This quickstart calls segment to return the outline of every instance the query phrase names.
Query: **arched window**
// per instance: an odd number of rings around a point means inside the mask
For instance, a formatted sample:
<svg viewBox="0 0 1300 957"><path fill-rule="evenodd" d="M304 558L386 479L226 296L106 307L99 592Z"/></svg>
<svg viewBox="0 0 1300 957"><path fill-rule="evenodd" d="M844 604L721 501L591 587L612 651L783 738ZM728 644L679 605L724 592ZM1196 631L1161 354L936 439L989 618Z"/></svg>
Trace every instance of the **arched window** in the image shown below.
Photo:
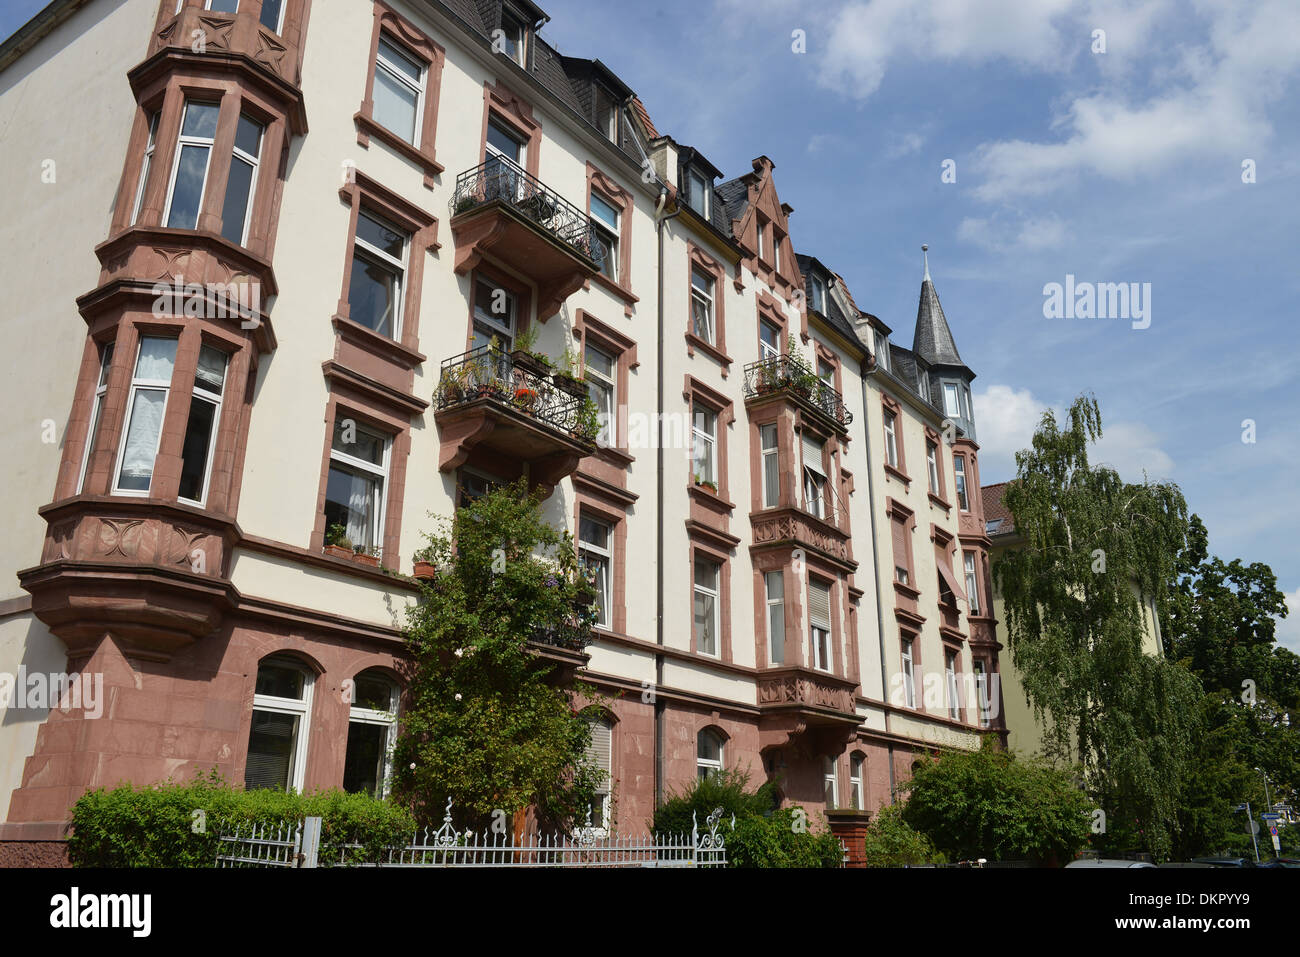
<svg viewBox="0 0 1300 957"><path fill-rule="evenodd" d="M864 810L864 756L860 754L852 754L850 761L850 799L851 807L858 810Z"/></svg>
<svg viewBox="0 0 1300 957"><path fill-rule="evenodd" d="M697 772L700 780L722 772L724 758L724 740L716 731L709 729L702 729L697 736Z"/></svg>
<svg viewBox="0 0 1300 957"><path fill-rule="evenodd" d="M344 790L351 793L363 793L382 798L388 790L390 774L390 756L395 737L399 690L397 684L382 671L371 669L356 676L350 684L350 710L343 784Z"/></svg>
<svg viewBox="0 0 1300 957"><path fill-rule="evenodd" d="M264 788L301 791L304 781L314 675L303 663L286 656L270 656L258 665L245 775L245 789Z"/></svg>

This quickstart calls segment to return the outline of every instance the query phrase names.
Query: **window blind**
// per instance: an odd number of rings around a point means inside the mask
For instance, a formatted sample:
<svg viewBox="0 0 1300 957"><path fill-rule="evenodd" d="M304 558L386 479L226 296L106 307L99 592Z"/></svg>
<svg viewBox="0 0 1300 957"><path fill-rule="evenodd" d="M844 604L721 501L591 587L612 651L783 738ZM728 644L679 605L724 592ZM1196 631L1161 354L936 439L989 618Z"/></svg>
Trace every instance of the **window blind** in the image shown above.
<svg viewBox="0 0 1300 957"><path fill-rule="evenodd" d="M830 600L830 591L828 587L814 583L809 584L809 605L810 623L812 627L818 628L829 631L831 627Z"/></svg>
<svg viewBox="0 0 1300 957"><path fill-rule="evenodd" d="M803 461L805 466L823 476L826 474L823 465L823 456L824 444L805 432L801 436L803 452Z"/></svg>

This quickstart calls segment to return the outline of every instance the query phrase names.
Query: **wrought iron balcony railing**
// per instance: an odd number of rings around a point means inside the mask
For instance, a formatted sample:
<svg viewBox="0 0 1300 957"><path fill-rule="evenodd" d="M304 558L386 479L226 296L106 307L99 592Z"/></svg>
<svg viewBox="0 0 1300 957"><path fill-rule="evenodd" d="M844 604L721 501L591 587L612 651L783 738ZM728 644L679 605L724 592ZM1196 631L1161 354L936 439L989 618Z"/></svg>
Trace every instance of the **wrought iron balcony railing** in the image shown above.
<svg viewBox="0 0 1300 957"><path fill-rule="evenodd" d="M511 355L492 345L486 345L442 361L436 397L436 410L441 411L485 399L514 410L581 442L595 444L595 435L588 435L589 425L582 417L583 396L559 388L551 380L550 374L515 362Z"/></svg>
<svg viewBox="0 0 1300 957"><path fill-rule="evenodd" d="M600 244L592 242L592 227L587 214L509 160L493 156L478 166L459 175L450 205L453 217L490 202L501 201L569 246L577 253L591 262L598 271L603 266L604 252Z"/></svg>
<svg viewBox="0 0 1300 957"><path fill-rule="evenodd" d="M787 391L803 399L842 428L847 429L852 421L852 413L845 408L841 394L816 376L803 360L787 354L768 358L750 363L744 367L744 391L747 398L783 391Z"/></svg>

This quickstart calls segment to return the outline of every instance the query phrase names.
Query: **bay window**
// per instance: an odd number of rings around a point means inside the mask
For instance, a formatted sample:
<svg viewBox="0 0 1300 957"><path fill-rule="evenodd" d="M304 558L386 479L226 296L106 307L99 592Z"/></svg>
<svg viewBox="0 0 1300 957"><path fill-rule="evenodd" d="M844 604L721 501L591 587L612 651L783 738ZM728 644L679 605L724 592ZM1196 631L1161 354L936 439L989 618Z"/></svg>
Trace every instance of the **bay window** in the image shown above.
<svg viewBox="0 0 1300 957"><path fill-rule="evenodd" d="M345 755L343 789L350 793L363 793L381 800L387 794L390 775L390 749L394 745L399 692L396 684L380 672L372 670L358 675L353 681Z"/></svg>
<svg viewBox="0 0 1300 957"><path fill-rule="evenodd" d="M764 576L768 630L769 664L776 665L784 663L785 628L784 589L784 577L781 571L766 572Z"/></svg>
<svg viewBox="0 0 1300 957"><path fill-rule="evenodd" d="M354 545L374 554L382 543L384 509L391 441L388 437L361 426L341 411L336 412L330 457L324 512L327 529L335 524L343 527L346 538Z"/></svg>
<svg viewBox="0 0 1300 957"><path fill-rule="evenodd" d="M131 217L131 223L134 224L138 219L143 202L146 185L153 161L156 145L156 137L160 116L160 112L154 112L150 115L149 122L147 143L143 158L141 170Z"/></svg>
<svg viewBox="0 0 1300 957"><path fill-rule="evenodd" d="M809 582L809 619L813 666L817 671L832 671L831 636L831 608L829 587L821 583Z"/></svg>
<svg viewBox="0 0 1300 957"><path fill-rule="evenodd" d="M107 385L114 349L114 343L110 342L100 346L100 368L88 431L77 483L77 494L80 494L83 488L90 455L97 438L107 389Z"/></svg>
<svg viewBox="0 0 1300 957"><path fill-rule="evenodd" d="M237 245L244 245L247 237L249 214L255 189L260 152L264 128L260 123L246 115L241 114L238 120L232 159L228 176L222 215L222 236Z"/></svg>
<svg viewBox="0 0 1300 957"><path fill-rule="evenodd" d="M403 287L406 268L406 252L408 241L407 234L370 213L362 210L358 212L348 293L349 315L353 321L388 338L399 340L401 333Z"/></svg>
<svg viewBox="0 0 1300 957"><path fill-rule="evenodd" d="M954 461L955 483L958 502L961 511L969 511L965 469L965 457L961 455L954 455Z"/></svg>
<svg viewBox="0 0 1300 957"><path fill-rule="evenodd" d="M801 437L803 457L803 473L804 509L817 518L827 517L826 496L827 477L823 463L824 457L824 443L805 433Z"/></svg>
<svg viewBox="0 0 1300 957"><path fill-rule="evenodd" d="M141 339L129 394L126 420L127 424L118 454L114 492L142 495L150 490L176 358L177 339L146 336Z"/></svg>
<svg viewBox="0 0 1300 957"><path fill-rule="evenodd" d="M762 484L762 507L767 508L776 507L779 501L779 459L778 428L774 423L759 426L761 449Z"/></svg>
<svg viewBox="0 0 1300 957"><path fill-rule="evenodd" d="M969 603L969 614L974 615L980 614L979 590L977 585L976 558L974 551L963 551L963 558L966 590Z"/></svg>
<svg viewBox="0 0 1300 957"><path fill-rule="evenodd" d="M244 783L247 790L262 789L301 790L304 783L314 676L305 666L290 658L271 657L260 663L256 678Z"/></svg>
<svg viewBox="0 0 1300 957"><path fill-rule="evenodd" d="M186 101L168 192L163 222L166 226L183 229L195 229L201 210L219 114L219 106L215 102Z"/></svg>
<svg viewBox="0 0 1300 957"><path fill-rule="evenodd" d="M977 658L973 663L978 713L978 720L981 727L987 727L990 722L991 705L988 678L984 661Z"/></svg>
<svg viewBox="0 0 1300 957"><path fill-rule="evenodd" d="M720 564L698 556L694 562L693 608L694 612L694 634L698 653L714 657L719 656L719 598Z"/></svg>
<svg viewBox="0 0 1300 957"><path fill-rule="evenodd" d="M278 34L281 30L283 23L284 0L263 0L260 16L260 21L263 26Z"/></svg>
<svg viewBox="0 0 1300 957"><path fill-rule="evenodd" d="M218 431L227 366L227 355L205 344L199 351L195 381L182 448L182 463L178 498L202 507L206 500L211 461Z"/></svg>

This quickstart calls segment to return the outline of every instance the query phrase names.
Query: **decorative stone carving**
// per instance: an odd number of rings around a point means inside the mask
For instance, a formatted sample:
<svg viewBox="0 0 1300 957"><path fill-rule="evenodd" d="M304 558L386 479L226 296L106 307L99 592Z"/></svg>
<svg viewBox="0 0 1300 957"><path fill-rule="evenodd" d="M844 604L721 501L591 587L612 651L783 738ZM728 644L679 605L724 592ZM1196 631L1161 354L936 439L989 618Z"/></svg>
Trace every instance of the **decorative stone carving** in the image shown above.
<svg viewBox="0 0 1300 957"><path fill-rule="evenodd" d="M143 520L100 518L98 545L104 557L118 554L125 558L132 559L138 556L142 532Z"/></svg>

